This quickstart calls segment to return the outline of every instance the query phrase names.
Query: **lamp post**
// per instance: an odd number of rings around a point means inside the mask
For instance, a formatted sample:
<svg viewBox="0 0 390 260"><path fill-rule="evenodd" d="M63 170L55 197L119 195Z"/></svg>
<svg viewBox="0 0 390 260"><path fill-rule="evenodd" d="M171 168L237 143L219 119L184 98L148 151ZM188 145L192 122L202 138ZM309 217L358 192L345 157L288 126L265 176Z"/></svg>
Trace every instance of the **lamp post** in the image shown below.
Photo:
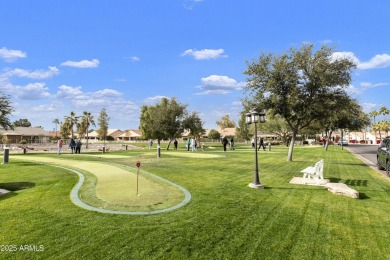
<svg viewBox="0 0 390 260"><path fill-rule="evenodd" d="M258 168L258 162L257 141L257 127L256 123L261 122L259 123L263 123L266 122L265 111L257 112L254 108L251 112L246 114L246 124L250 124L254 123L255 129L255 162L254 177L254 181L248 185L250 186L248 187L259 189L264 189L264 185L261 184L259 179Z"/></svg>

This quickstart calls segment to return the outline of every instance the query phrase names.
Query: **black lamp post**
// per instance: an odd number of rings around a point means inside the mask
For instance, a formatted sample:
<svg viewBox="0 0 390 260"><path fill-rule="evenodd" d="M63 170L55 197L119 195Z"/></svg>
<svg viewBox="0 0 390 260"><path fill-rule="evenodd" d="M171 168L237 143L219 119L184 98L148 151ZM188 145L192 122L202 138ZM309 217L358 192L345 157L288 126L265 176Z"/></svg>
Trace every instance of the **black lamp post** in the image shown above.
<svg viewBox="0 0 390 260"><path fill-rule="evenodd" d="M266 122L265 111L258 112L254 109L249 113L246 114L246 124L250 124L254 123L255 129L255 162L254 179L253 183L249 183L249 187L259 189L264 189L264 185L261 184L259 179L258 168L258 163L257 142L257 127L256 123L261 122L259 123L263 123Z"/></svg>

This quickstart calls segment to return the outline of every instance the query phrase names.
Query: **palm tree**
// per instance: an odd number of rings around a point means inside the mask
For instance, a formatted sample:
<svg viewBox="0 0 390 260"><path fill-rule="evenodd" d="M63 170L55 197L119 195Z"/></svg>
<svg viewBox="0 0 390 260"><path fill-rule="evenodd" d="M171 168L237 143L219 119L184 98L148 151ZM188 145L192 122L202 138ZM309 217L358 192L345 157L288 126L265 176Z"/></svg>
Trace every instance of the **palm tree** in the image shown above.
<svg viewBox="0 0 390 260"><path fill-rule="evenodd" d="M389 114L390 114L390 110L388 109L384 106L380 108L379 113L381 115L385 116Z"/></svg>
<svg viewBox="0 0 390 260"><path fill-rule="evenodd" d="M58 118L57 118L55 119L54 119L52 123L56 124L55 125L56 136L57 138L57 125L60 124L60 123Z"/></svg>
<svg viewBox="0 0 390 260"><path fill-rule="evenodd" d="M381 132L382 128L381 126L381 122L377 122L379 123L376 123L372 125L372 129L374 129L374 131L378 131L379 133L379 137L380 141L382 139L381 136Z"/></svg>
<svg viewBox="0 0 390 260"><path fill-rule="evenodd" d="M382 121L381 123L381 127L383 131L386 131L388 137L389 134L388 134L390 130L390 121Z"/></svg>
<svg viewBox="0 0 390 260"><path fill-rule="evenodd" d="M84 111L83 114L82 118L81 123L85 128L86 136L86 148L88 148L88 137L89 129L90 125L92 125L96 127L96 125L94 121L94 118L90 112Z"/></svg>
<svg viewBox="0 0 390 260"><path fill-rule="evenodd" d="M377 127L373 127L376 125L376 120L375 120L378 115L379 117L380 113L378 111L374 110L370 112L369 115L369 116L374 118L373 119L372 129L374 129L375 139L375 143L376 141L376 135Z"/></svg>
<svg viewBox="0 0 390 260"><path fill-rule="evenodd" d="M74 136L74 132L73 127L75 125L77 125L78 119L73 111L71 111L70 116L65 116L65 118L68 124L67 124L71 133L71 138L75 137Z"/></svg>

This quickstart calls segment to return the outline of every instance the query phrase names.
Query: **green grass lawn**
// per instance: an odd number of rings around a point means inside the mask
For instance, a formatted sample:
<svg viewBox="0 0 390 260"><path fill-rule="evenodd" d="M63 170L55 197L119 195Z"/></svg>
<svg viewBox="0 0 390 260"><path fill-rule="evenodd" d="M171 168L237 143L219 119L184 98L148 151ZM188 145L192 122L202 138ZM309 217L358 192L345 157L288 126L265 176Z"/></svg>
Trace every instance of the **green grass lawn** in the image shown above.
<svg viewBox="0 0 390 260"><path fill-rule="evenodd" d="M254 151L244 145L238 146L236 150L223 153L218 144L214 144L215 149L209 149L205 152L198 151L202 156L184 156L185 151L183 147L177 151L161 149L162 157L157 159L155 150L142 149L106 153L110 155L121 155L120 157L99 155L77 156L66 156L70 160L87 160L134 166L136 161L141 161L143 170L153 173L180 185L190 191L192 196L191 202L180 209L156 215L144 216L112 215L88 211L74 205L70 199L70 191L77 182L77 175L63 169L16 160L11 155L9 164L0 165L0 188L15 191L0 198L0 259L390 259L390 182L368 167L348 152L332 146L327 153L320 147L295 147L293 162L287 162L287 148L274 146L271 152L259 152L260 181L266 186L264 190L250 189L247 184L253 181ZM359 191L361 198L357 200L332 194L321 187L288 184L292 177L301 176L300 170L312 165L322 157L324 160L324 176L334 182L344 183ZM33 252L19 249L21 245L29 245L44 250ZM6 252L12 245L16 245L17 252Z"/></svg>

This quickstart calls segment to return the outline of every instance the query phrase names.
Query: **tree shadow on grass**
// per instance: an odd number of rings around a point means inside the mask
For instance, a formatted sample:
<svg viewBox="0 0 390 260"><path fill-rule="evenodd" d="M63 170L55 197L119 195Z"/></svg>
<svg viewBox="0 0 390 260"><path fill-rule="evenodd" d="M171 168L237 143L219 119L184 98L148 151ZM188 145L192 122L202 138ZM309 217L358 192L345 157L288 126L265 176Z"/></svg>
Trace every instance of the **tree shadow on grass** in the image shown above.
<svg viewBox="0 0 390 260"><path fill-rule="evenodd" d="M36 184L31 182L11 182L9 183L0 183L0 189L4 189L7 190L12 191L12 192L21 190L25 189L29 189L35 187Z"/></svg>
<svg viewBox="0 0 390 260"><path fill-rule="evenodd" d="M338 165L345 165L358 166L362 166L367 167L367 164L363 163L354 163L338 162L334 162L331 164Z"/></svg>
<svg viewBox="0 0 390 260"><path fill-rule="evenodd" d="M17 195L18 194L14 192L16 191L25 189L29 189L35 187L35 183L27 182L13 182L11 183L0 183L0 189L5 189L3 190L11 191L9 192L4 194L0 193L0 201Z"/></svg>

